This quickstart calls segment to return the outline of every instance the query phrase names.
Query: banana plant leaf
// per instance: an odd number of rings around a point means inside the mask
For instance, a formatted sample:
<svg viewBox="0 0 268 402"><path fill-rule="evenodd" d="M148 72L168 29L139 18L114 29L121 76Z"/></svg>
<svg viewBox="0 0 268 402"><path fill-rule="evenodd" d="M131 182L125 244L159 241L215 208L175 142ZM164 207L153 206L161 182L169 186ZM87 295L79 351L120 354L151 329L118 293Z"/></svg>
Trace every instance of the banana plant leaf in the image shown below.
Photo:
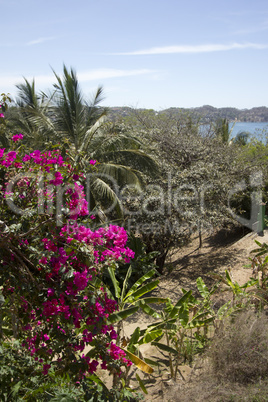
<svg viewBox="0 0 268 402"><path fill-rule="evenodd" d="M134 292L128 296L125 297L124 300L125 303L129 303L131 304L138 300L140 297L147 293L148 293L157 287L159 283L159 280L155 280L155 281L149 283L141 287Z"/></svg>
<svg viewBox="0 0 268 402"><path fill-rule="evenodd" d="M136 281L128 292L124 299L126 299L134 293L145 281L149 279L153 276L155 275L155 271L156 270L152 269Z"/></svg>
<svg viewBox="0 0 268 402"><path fill-rule="evenodd" d="M202 278L200 276L196 281L198 290L202 297L205 298L209 295L210 292L209 291Z"/></svg>
<svg viewBox="0 0 268 402"><path fill-rule="evenodd" d="M128 349L121 348L126 354L131 361L142 371L148 374L150 374L154 371L152 367L144 361L137 356L127 350Z"/></svg>
<svg viewBox="0 0 268 402"><path fill-rule="evenodd" d="M125 319L130 316L137 312L139 310L139 306L134 306L130 307L121 311L111 314L108 319L110 323L115 323Z"/></svg>
<svg viewBox="0 0 268 402"><path fill-rule="evenodd" d="M171 311L169 315L169 318L174 318L177 314L182 305L183 305L191 295L192 291L190 290L187 292L180 298Z"/></svg>

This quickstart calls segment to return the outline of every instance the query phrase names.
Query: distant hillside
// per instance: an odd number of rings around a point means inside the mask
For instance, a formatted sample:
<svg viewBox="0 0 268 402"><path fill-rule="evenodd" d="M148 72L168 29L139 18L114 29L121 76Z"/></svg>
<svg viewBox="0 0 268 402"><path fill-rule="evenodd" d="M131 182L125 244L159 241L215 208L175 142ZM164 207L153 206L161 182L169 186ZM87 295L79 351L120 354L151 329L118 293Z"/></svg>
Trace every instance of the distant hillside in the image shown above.
<svg viewBox="0 0 268 402"><path fill-rule="evenodd" d="M268 122L268 108L263 106L264 107L255 107L251 109L240 109L228 107L222 108L216 108L209 105L205 105L201 107L191 108L176 108L174 107L166 109L156 113L160 114L164 113L169 115L173 117L178 117L182 113L186 113L190 115L195 119L201 119L202 122L211 121L215 121L219 118L226 118L230 121L236 120L243 122ZM125 117L131 115L132 108L128 107L111 107L109 114L111 119L113 120L119 117ZM152 109L139 109L142 110L150 110L152 113Z"/></svg>

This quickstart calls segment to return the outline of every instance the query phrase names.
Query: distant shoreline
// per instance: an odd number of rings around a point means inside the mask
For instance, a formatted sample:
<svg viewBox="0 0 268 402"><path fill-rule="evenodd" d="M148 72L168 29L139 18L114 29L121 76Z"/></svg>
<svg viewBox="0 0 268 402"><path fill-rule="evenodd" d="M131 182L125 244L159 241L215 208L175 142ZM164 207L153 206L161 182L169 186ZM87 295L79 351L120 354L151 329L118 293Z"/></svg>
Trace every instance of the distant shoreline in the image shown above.
<svg viewBox="0 0 268 402"><path fill-rule="evenodd" d="M249 109L239 109L230 107L218 108L209 105L205 105L201 107L189 108L185 108L173 107L159 111L155 111L154 109L149 109L141 108L137 110L142 111L146 111L157 114L167 114L171 117L177 117L181 114L187 114L194 119L201 119L202 123L214 121L221 118L225 118L231 122L235 121L241 123L246 122L259 123L268 123L268 107L263 106L261 107L256 107ZM129 107L109 107L109 114L112 119L118 116L124 117L132 114L133 108Z"/></svg>

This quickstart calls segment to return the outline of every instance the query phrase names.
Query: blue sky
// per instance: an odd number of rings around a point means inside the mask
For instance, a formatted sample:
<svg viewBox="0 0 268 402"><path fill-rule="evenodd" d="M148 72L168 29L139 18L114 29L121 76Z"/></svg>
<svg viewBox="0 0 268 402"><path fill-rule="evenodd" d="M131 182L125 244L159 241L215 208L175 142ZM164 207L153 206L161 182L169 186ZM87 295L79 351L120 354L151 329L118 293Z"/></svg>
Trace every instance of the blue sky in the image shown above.
<svg viewBox="0 0 268 402"><path fill-rule="evenodd" d="M15 85L22 82L24 77L31 80L35 78L37 89L46 91L50 89L55 81L52 70L61 75L63 64L76 70L83 92L89 96L100 85L104 86L105 97L104 106L129 106L159 110L171 107L195 107L207 104L217 107L225 107L250 108L256 106L268 106L268 0L227 0L223 1L207 0L94 0L45 0L0 0L1 33L0 46L0 92L9 92L14 98L17 93Z"/></svg>

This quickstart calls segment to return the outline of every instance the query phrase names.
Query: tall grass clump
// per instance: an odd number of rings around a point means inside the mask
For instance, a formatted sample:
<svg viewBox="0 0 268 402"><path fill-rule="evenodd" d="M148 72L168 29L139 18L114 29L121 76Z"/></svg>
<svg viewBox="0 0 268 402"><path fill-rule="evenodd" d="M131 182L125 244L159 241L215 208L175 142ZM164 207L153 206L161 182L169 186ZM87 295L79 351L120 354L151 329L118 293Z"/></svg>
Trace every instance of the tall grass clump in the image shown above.
<svg viewBox="0 0 268 402"><path fill-rule="evenodd" d="M219 334L215 336L210 349L210 355L213 373L218 380L223 381L237 382L242 384L255 382L259 380L263 380L268 378L268 318L264 311L259 314L251 310L239 313L232 321L227 322Z"/></svg>

